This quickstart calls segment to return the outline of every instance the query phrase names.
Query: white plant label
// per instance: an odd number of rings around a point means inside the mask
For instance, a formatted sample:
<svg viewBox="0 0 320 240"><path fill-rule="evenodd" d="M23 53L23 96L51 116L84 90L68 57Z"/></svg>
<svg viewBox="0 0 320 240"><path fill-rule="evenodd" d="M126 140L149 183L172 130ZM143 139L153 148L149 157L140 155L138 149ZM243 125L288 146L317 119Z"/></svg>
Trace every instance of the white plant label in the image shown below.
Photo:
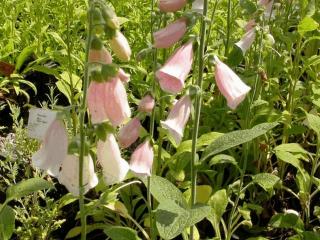
<svg viewBox="0 0 320 240"><path fill-rule="evenodd" d="M51 110L39 108L33 108L29 110L28 129L28 133L29 137L34 138L41 140L43 140L47 130L53 122L57 117L57 112Z"/></svg>

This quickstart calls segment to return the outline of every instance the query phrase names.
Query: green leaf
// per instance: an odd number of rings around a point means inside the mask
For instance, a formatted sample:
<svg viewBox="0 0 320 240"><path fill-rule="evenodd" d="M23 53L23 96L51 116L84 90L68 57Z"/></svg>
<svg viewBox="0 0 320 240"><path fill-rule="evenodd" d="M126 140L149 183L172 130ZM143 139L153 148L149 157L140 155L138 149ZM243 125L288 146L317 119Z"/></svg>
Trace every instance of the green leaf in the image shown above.
<svg viewBox="0 0 320 240"><path fill-rule="evenodd" d="M117 226L113 227L109 227L103 231L113 240L140 240L140 238L138 236L136 231L132 229L127 227L122 227Z"/></svg>
<svg viewBox="0 0 320 240"><path fill-rule="evenodd" d="M73 228L66 234L68 235L64 238L67 239L74 238L80 235L81 233L81 228L82 227L78 226ZM103 229L107 228L106 224L98 223L97 224L87 225L86 229L87 234L95 230L99 229Z"/></svg>
<svg viewBox="0 0 320 240"><path fill-rule="evenodd" d="M158 230L161 237L165 239L172 239L176 237L184 231L184 229L189 227L195 224L200 221L207 216L210 212L210 207L205 205L199 204L195 206L191 209L185 209L177 204L177 203L171 200L161 201L156 211L156 225Z"/></svg>
<svg viewBox="0 0 320 240"><path fill-rule="evenodd" d="M159 176L153 175L150 178L150 191L154 198L160 203L169 200L175 201L183 206L187 206L187 203L183 196L181 192L176 186L166 179ZM145 183L147 186L146 182L145 180Z"/></svg>
<svg viewBox="0 0 320 240"><path fill-rule="evenodd" d="M15 68L15 69L18 73L19 71L20 70L22 66L29 57L34 53L35 47L36 46L29 46L25 48L24 48L17 58Z"/></svg>
<svg viewBox="0 0 320 240"><path fill-rule="evenodd" d="M246 239L248 240L268 240L268 239L260 236L258 237L254 237Z"/></svg>
<svg viewBox="0 0 320 240"><path fill-rule="evenodd" d="M63 72L60 76L59 82L58 80L56 83L56 85L59 91L65 95L68 99L70 104L71 102L71 89L75 92L81 92L82 86L82 81L79 77L79 76L72 74L71 78L71 80L69 75L67 72Z"/></svg>
<svg viewBox="0 0 320 240"><path fill-rule="evenodd" d="M299 24L298 26L298 30L299 34L303 36L306 32L308 32L313 31L317 29L319 25L319 23L318 23L313 19L312 18L307 16L303 19L302 20Z"/></svg>
<svg viewBox="0 0 320 240"><path fill-rule="evenodd" d="M53 184L41 178L32 178L19 182L18 184L10 186L7 190L6 193L6 201L8 201L26 196L34 192L40 191L41 190L53 188Z"/></svg>
<svg viewBox="0 0 320 240"><path fill-rule="evenodd" d="M289 152L281 151L276 151L276 155L279 160L280 158L280 160L290 164L297 168L299 171L303 173L303 167L299 159L294 155Z"/></svg>
<svg viewBox="0 0 320 240"><path fill-rule="evenodd" d="M263 188L264 190L268 192L271 191L280 180L281 179L277 176L269 173L259 173L261 174L257 174L252 177L253 178L253 182L257 184Z"/></svg>
<svg viewBox="0 0 320 240"><path fill-rule="evenodd" d="M320 238L320 233L318 232L306 231L302 233L303 239L306 240L319 240Z"/></svg>
<svg viewBox="0 0 320 240"><path fill-rule="evenodd" d="M8 206L4 206L4 207L0 214L0 239L5 240L9 240L14 230L15 226L15 214L12 208Z"/></svg>
<svg viewBox="0 0 320 240"><path fill-rule="evenodd" d="M308 113L306 114L308 123L308 127L315 131L318 134L316 135L320 135L320 117L312 114L308 114Z"/></svg>
<svg viewBox="0 0 320 240"><path fill-rule="evenodd" d="M270 225L275 228L289 228L297 230L303 230L304 228L304 224L302 220L296 214L290 213L281 213L273 216L269 222Z"/></svg>
<svg viewBox="0 0 320 240"><path fill-rule="evenodd" d="M237 162L234 157L229 155L224 154L220 154L215 156L210 160L209 165L211 166L219 164L223 164L227 163L231 164L235 166L239 169L238 163Z"/></svg>
<svg viewBox="0 0 320 240"><path fill-rule="evenodd" d="M227 193L225 189L221 189L221 190L216 191L211 197L209 201L209 205L211 206L211 213L216 223L219 223L227 207L228 203L228 198Z"/></svg>
<svg viewBox="0 0 320 240"><path fill-rule="evenodd" d="M208 185L197 185L196 188L196 203L200 203L205 204L207 203L212 193L212 187ZM183 194L183 195L190 205L191 201L191 188L188 188Z"/></svg>
<svg viewBox="0 0 320 240"><path fill-rule="evenodd" d="M248 142L266 133L277 125L277 123L273 122L275 123L263 123L255 126L251 129L234 131L223 135L212 142L205 150L201 159L202 161L213 155L215 155L238 145Z"/></svg>
<svg viewBox="0 0 320 240"><path fill-rule="evenodd" d="M298 153L307 154L308 152L304 149L297 143L290 143L286 144L283 144L279 145L274 149L277 151L284 151L294 153Z"/></svg>

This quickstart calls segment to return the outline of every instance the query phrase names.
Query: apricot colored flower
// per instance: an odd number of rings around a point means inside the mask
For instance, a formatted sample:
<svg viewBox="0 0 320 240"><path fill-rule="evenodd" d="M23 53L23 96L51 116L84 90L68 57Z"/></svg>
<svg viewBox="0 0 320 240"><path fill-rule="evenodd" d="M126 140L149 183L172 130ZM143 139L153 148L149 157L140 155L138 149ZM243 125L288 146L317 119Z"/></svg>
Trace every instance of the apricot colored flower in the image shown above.
<svg viewBox="0 0 320 240"><path fill-rule="evenodd" d="M32 159L32 164L39 169L47 171L49 175L54 176L58 176L60 166L67 155L68 147L68 136L67 131L64 124L62 120L55 120L49 127L45 135L44 139L40 148L37 152L33 154Z"/></svg>
<svg viewBox="0 0 320 240"><path fill-rule="evenodd" d="M135 117L135 118L132 119L125 125L120 129L118 137L119 143L119 144L122 148L126 148L133 144L139 137L139 135L141 127L142 127L139 119Z"/></svg>
<svg viewBox="0 0 320 240"><path fill-rule="evenodd" d="M160 86L162 90L169 93L176 94L182 90L184 86L184 82L188 75L191 69L193 60L193 52L192 43L191 41L186 44L180 47L167 61L156 73L156 76L159 82Z"/></svg>
<svg viewBox="0 0 320 240"><path fill-rule="evenodd" d="M215 70L215 79L218 87L222 95L227 99L227 103L230 108L234 110L245 98L246 94L250 91L251 88L244 83L228 66L221 61L219 60L217 56L215 56L216 65Z"/></svg>
<svg viewBox="0 0 320 240"><path fill-rule="evenodd" d="M164 28L159 30L158 31L153 33L154 41L154 47L157 48L168 48L172 46L176 43L183 37L187 30L187 25L186 20L185 18L181 18L168 25Z"/></svg>
<svg viewBox="0 0 320 240"><path fill-rule="evenodd" d="M79 157L75 155L67 155L63 161L60 170L58 177L59 182L65 186L68 190L71 193L75 196L79 196ZM90 155L84 157L83 172L83 179L84 193L88 192L91 189L95 187L98 183L98 179L94 171L94 166L93 161Z"/></svg>
<svg viewBox="0 0 320 240"><path fill-rule="evenodd" d="M159 0L159 7L160 11L165 12L173 12L177 11L181 9L187 4L187 0Z"/></svg>
<svg viewBox="0 0 320 240"><path fill-rule="evenodd" d="M111 185L120 182L124 180L129 169L129 164L121 156L120 150L115 138L113 134L108 134L105 141L99 141L97 145L97 160L101 165L103 169L103 173L104 179L107 185Z"/></svg>
<svg viewBox="0 0 320 240"><path fill-rule="evenodd" d="M190 97L187 95L185 95L175 103L175 104L171 110L166 120L165 121L161 121L161 126L165 129L167 129L169 133L172 137L176 144L177 145L179 145L182 139L184 130L189 118L191 111L192 103Z"/></svg>
<svg viewBox="0 0 320 240"><path fill-rule="evenodd" d="M146 140L136 148L131 157L130 162L130 169L134 172L139 175L146 176L150 176L151 174L152 167L154 154L153 152L153 148L151 145L149 140Z"/></svg>
<svg viewBox="0 0 320 240"><path fill-rule="evenodd" d="M153 109L155 105L155 101L153 97L150 95L146 95L146 96L142 98L139 104L138 109L141 112L149 113L152 112Z"/></svg>
<svg viewBox="0 0 320 240"><path fill-rule="evenodd" d="M126 38L120 31L116 31L116 33L114 37L110 40L110 46L111 48L114 52L117 57L122 61L129 61L130 59L131 53L131 49L128 42Z"/></svg>

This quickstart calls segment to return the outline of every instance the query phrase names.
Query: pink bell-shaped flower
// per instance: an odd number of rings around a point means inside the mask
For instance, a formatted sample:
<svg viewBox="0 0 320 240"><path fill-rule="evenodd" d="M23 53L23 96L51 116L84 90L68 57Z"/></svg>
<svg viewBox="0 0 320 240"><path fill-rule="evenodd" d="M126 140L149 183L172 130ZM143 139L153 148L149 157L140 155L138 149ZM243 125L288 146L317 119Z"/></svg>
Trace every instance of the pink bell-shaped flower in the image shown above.
<svg viewBox="0 0 320 240"><path fill-rule="evenodd" d="M36 167L43 170L47 171L49 175L54 176L58 176L59 172L60 165L67 155L68 147L68 136L67 131L64 124L61 120L54 120L51 124L46 132L43 142L40 148L32 157L32 164Z"/></svg>
<svg viewBox="0 0 320 240"><path fill-rule="evenodd" d="M58 177L59 182L65 186L68 190L70 192L75 196L79 196L79 157L74 155L67 155L63 161L60 170ZM94 166L93 161L90 155L84 157L83 168L83 179L84 193L88 192L90 189L95 187L98 183L98 179L94 171Z"/></svg>
<svg viewBox="0 0 320 240"><path fill-rule="evenodd" d="M159 9L163 12L173 12L177 11L181 9L187 4L187 0L159 0Z"/></svg>
<svg viewBox="0 0 320 240"><path fill-rule="evenodd" d="M168 25L164 28L159 30L159 31L153 33L154 41L154 47L157 48L168 48L172 46L176 43L183 37L187 30L187 23L185 18L181 18Z"/></svg>
<svg viewBox="0 0 320 240"><path fill-rule="evenodd" d="M230 108L234 110L244 99L246 95L250 90L251 88L244 83L228 66L219 60L217 56L215 56L216 65L215 70L215 79L218 87L223 96L227 99L227 103Z"/></svg>
<svg viewBox="0 0 320 240"><path fill-rule="evenodd" d="M236 44L242 51L244 55L249 48L250 48L254 41L255 40L256 32L255 28L252 28L252 29L245 33L241 40L236 43Z"/></svg>
<svg viewBox="0 0 320 240"><path fill-rule="evenodd" d="M103 47L102 48L98 50L96 49L90 49L89 51L89 55L88 59L89 63L96 63L107 64L111 64L112 62L112 57L108 50Z"/></svg>
<svg viewBox="0 0 320 240"><path fill-rule="evenodd" d="M110 40L110 46L111 48L119 59L122 61L129 61L130 59L131 53L131 49L128 42L126 38L120 31L116 31L115 37Z"/></svg>
<svg viewBox="0 0 320 240"><path fill-rule="evenodd" d="M128 103L127 94L125 88L123 84L119 78L116 77L104 83L105 85L105 95L103 99L99 99L104 103L104 109L109 119L113 126L117 126L121 124L131 116L131 111Z"/></svg>
<svg viewBox="0 0 320 240"><path fill-rule="evenodd" d="M191 69L193 60L193 52L192 43L191 41L179 48L156 73L156 76L159 82L161 89L166 92L173 94L177 94L182 90L184 86L184 82L188 75Z"/></svg>
<svg viewBox="0 0 320 240"><path fill-rule="evenodd" d="M139 104L138 109L140 112L151 113L155 105L155 101L153 97L150 95L146 95L146 96L142 98Z"/></svg>
<svg viewBox="0 0 320 240"><path fill-rule="evenodd" d="M136 148L131 157L130 162L130 169L134 172L139 175L146 176L150 176L152 167L154 154L153 152L153 148L151 145L149 140L146 140Z"/></svg>
<svg viewBox="0 0 320 240"><path fill-rule="evenodd" d="M202 14L203 12L204 4L204 0L194 0L192 4L192 10L198 13Z"/></svg>
<svg viewBox="0 0 320 240"><path fill-rule="evenodd" d="M104 105L109 101L106 97L106 90L105 92L106 87L106 83L105 82L99 83L101 82L91 81L91 82L88 89L87 98L88 107L91 118L92 123L95 124L108 120L107 112L106 111Z"/></svg>
<svg viewBox="0 0 320 240"><path fill-rule="evenodd" d="M117 75L117 77L124 83L128 83L130 80L130 74L125 73L123 69L121 68L120 67Z"/></svg>
<svg viewBox="0 0 320 240"><path fill-rule="evenodd" d="M247 32L254 28L256 25L255 19L250 19L252 20L249 20L246 24L244 28L246 32Z"/></svg>
<svg viewBox="0 0 320 240"><path fill-rule="evenodd" d="M171 110L166 120L165 121L161 121L161 126L165 129L167 129L170 135L173 139L175 141L176 145L179 145L182 139L184 130L189 118L191 111L192 103L190 97L187 95L185 95L175 103L175 104Z"/></svg>
<svg viewBox="0 0 320 240"><path fill-rule="evenodd" d="M104 179L107 185L110 185L121 182L125 179L126 175L129 170L129 164L122 157L117 143L115 138L113 134L108 134L105 141L99 141L97 145L97 160L101 165L103 169L103 173Z"/></svg>
<svg viewBox="0 0 320 240"><path fill-rule="evenodd" d="M274 14L272 14L272 9L274 0L260 0L258 3L258 5L263 6L265 8L264 15L267 18L271 17L272 19L274 18Z"/></svg>
<svg viewBox="0 0 320 240"><path fill-rule="evenodd" d="M126 148L128 147L136 141L139 137L139 135L141 127L142 127L139 119L135 117L135 118L132 119L125 125L120 129L118 137L119 143L119 144L122 148Z"/></svg>

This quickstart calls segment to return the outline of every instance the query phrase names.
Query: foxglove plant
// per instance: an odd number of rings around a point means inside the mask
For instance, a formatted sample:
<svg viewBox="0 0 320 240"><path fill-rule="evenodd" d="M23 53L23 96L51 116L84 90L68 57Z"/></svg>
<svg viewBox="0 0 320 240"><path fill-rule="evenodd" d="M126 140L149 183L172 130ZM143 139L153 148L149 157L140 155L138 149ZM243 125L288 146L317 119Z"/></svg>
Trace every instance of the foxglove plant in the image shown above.
<svg viewBox="0 0 320 240"><path fill-rule="evenodd" d="M121 128L119 132L118 139L119 143L122 148L126 148L133 144L139 137L140 130L142 127L140 121L136 116L135 118L131 119L128 123Z"/></svg>
<svg viewBox="0 0 320 240"><path fill-rule="evenodd" d="M32 159L32 164L39 169L47 171L49 175L53 176L55 177L59 175L59 169L63 161L67 155L68 147L68 136L67 131L64 124L61 120L55 120L49 127L45 135L44 139L40 148L37 152L33 154Z"/></svg>
<svg viewBox="0 0 320 240"><path fill-rule="evenodd" d="M79 196L80 193L79 188L79 157L75 155L67 155L64 159L60 168L60 172L58 176L59 182L65 186L68 190L70 192L75 196ZM98 179L94 171L94 166L93 161L90 155L84 156L84 162L82 171L83 173L83 178L84 194L94 187L98 184Z"/></svg>
<svg viewBox="0 0 320 240"><path fill-rule="evenodd" d="M187 4L187 0L159 0L159 7L160 11L165 12L175 12L181 9Z"/></svg>
<svg viewBox="0 0 320 240"><path fill-rule="evenodd" d="M88 62L91 63L110 64L112 63L112 57L108 50L103 47L100 49L93 49L93 48L89 50L89 53Z"/></svg>
<svg viewBox="0 0 320 240"><path fill-rule="evenodd" d="M108 134L105 141L98 140L97 149L97 161L101 164L103 171L104 180L107 185L111 185L120 182L124 180L129 169L129 164L121 156L120 150L115 138L113 134Z"/></svg>
<svg viewBox="0 0 320 240"><path fill-rule="evenodd" d="M182 46L177 50L174 53L166 62L156 73L156 76L159 82L161 89L166 92L173 94L177 94L183 89L185 81L191 69L193 61L193 52L192 41L189 42Z"/></svg>
<svg viewBox="0 0 320 240"><path fill-rule="evenodd" d="M244 34L245 35L241 38L242 39L235 44L240 48L244 55L246 52L251 46L255 40L256 32L255 28L252 28Z"/></svg>
<svg viewBox="0 0 320 240"><path fill-rule="evenodd" d="M187 30L187 21L185 18L181 18L168 25L164 28L159 30L158 31L153 33L154 43L154 47L157 48L168 48L172 46L180 40L185 34Z"/></svg>
<svg viewBox="0 0 320 240"><path fill-rule="evenodd" d="M126 38L120 31L116 31L115 35L110 41L110 46L113 51L118 58L122 61L129 61L130 59L131 53L131 49L128 42Z"/></svg>
<svg viewBox="0 0 320 240"><path fill-rule="evenodd" d="M130 168L132 171L140 176L150 176L151 174L152 167L154 154L152 145L150 144L150 140L147 139L137 147L131 156L130 163Z"/></svg>
<svg viewBox="0 0 320 240"><path fill-rule="evenodd" d="M148 94L149 95L144 96L139 103L138 107L138 111L146 113L151 113L155 105L155 101L153 97L152 96Z"/></svg>
<svg viewBox="0 0 320 240"><path fill-rule="evenodd" d="M175 103L169 114L167 119L165 121L161 121L161 126L169 132L170 136L172 136L173 140L174 140L176 145L179 145L182 139L183 135L184 129L189 119L189 118L191 111L192 103L190 98L188 95L184 95L177 103Z"/></svg>
<svg viewBox="0 0 320 240"><path fill-rule="evenodd" d="M215 56L216 65L215 70L215 79L218 87L223 96L227 99L227 103L230 108L234 110L245 98L246 94L250 91L251 88L244 83L228 66L221 61L219 60L217 56Z"/></svg>

